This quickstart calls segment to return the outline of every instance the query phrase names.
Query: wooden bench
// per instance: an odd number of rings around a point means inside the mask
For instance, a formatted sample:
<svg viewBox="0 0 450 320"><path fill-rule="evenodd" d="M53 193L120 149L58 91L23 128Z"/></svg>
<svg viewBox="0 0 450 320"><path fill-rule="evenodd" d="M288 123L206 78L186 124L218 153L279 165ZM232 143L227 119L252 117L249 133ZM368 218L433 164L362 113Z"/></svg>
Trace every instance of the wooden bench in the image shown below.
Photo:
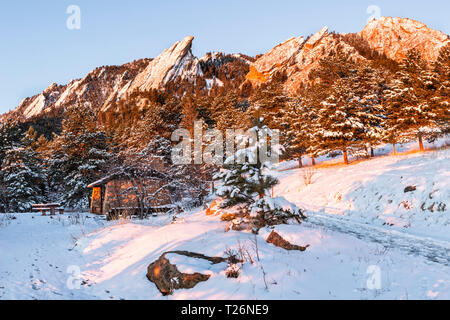
<svg viewBox="0 0 450 320"><path fill-rule="evenodd" d="M32 207L32 211L35 212L41 212L43 216L46 216L47 212L50 212L50 215L55 215L55 212L58 211L60 215L64 214L64 210L59 203L50 203L46 204L33 204Z"/></svg>

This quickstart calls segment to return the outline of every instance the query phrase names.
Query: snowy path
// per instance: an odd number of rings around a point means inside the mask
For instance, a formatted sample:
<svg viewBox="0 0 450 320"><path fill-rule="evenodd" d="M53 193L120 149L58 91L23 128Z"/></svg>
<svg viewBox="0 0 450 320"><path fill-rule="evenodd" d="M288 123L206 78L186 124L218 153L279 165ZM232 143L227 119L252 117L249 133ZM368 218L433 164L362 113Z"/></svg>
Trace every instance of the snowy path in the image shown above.
<svg viewBox="0 0 450 320"><path fill-rule="evenodd" d="M75 226L70 223L69 215L54 218L28 214L16 214L17 219L8 226L0 229L0 300L7 299L43 299L47 300L62 299L75 299L75 293L67 288L67 280L70 276L67 271L67 267L73 265L83 265L84 261L81 255L72 249L76 240L81 234L81 226ZM91 221L91 230L100 227L97 222ZM81 293L77 298L89 298Z"/></svg>
<svg viewBox="0 0 450 320"><path fill-rule="evenodd" d="M334 231L354 236L361 240L373 242L380 244L390 249L399 249L405 251L409 254L416 256L421 256L431 261L442 264L446 266L450 266L450 242L443 240L439 240L405 233L397 230L356 222L342 216L336 217L331 215L314 213L310 213L307 221L304 225L319 226Z"/></svg>

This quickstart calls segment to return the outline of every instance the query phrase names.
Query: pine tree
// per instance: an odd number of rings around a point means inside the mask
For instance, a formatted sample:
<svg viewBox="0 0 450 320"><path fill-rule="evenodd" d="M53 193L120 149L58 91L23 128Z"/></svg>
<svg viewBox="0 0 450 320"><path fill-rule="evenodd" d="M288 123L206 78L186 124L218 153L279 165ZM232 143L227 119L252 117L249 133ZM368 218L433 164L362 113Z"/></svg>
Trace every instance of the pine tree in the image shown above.
<svg viewBox="0 0 450 320"><path fill-rule="evenodd" d="M338 49L331 57L321 60L318 69L311 74L320 79L308 88L308 92L312 92L310 102L315 116L310 126L311 133L311 143L307 152L318 155L330 154L338 151L342 152L345 164L349 164L348 153L357 154L367 148L367 144L374 144L379 137L382 108L378 103L379 98L377 94L375 71L369 65L353 61L351 57L343 51Z"/></svg>
<svg viewBox="0 0 450 320"><path fill-rule="evenodd" d="M384 134L383 122L385 118L385 110L383 105L384 91L387 87L387 81L389 74L387 73L372 67L369 63L362 62L358 64L356 77L352 83L353 91L358 98L353 101L359 109L358 116L364 127L363 137L364 147L366 153L368 157L373 156L373 148L377 145L382 142Z"/></svg>
<svg viewBox="0 0 450 320"><path fill-rule="evenodd" d="M364 133L364 126L361 120L358 107L355 103L356 98L348 82L342 79L338 79L331 89L328 97L322 102L318 111L318 116L317 121L320 125L320 129L315 134L315 140L319 145L323 153L328 153L339 150L341 151L344 157L344 163L349 164L348 153L352 148L356 149L360 148Z"/></svg>
<svg viewBox="0 0 450 320"><path fill-rule="evenodd" d="M191 137L193 137L194 129L194 123L198 118L199 115L197 109L191 96L186 96L183 98L182 105L182 109L181 111L182 117L180 126L186 129L191 133Z"/></svg>
<svg viewBox="0 0 450 320"><path fill-rule="evenodd" d="M248 113L253 118L264 117L267 126L273 129L278 128L278 122L275 120L280 118L283 109L285 108L289 101L289 97L285 92L281 83L277 82L271 82L266 85L262 85L254 90L252 95L249 100L250 106Z"/></svg>
<svg viewBox="0 0 450 320"><path fill-rule="evenodd" d="M0 123L0 161L1 169L3 169L4 160L8 152L12 149L19 147L23 136L23 132L21 127L18 122L12 120L8 120L5 122ZM9 194L7 190L7 187L4 183L0 183L0 211L4 212L9 206ZM2 181L3 175L0 176L0 181Z"/></svg>
<svg viewBox="0 0 450 320"><path fill-rule="evenodd" d="M281 110L281 116L278 120L281 131L282 144L285 151L283 154L288 159L293 156L298 157L299 167L303 167L302 158L311 143L311 125L315 118L315 114L311 105L308 101L307 95L303 94L289 100L285 108Z"/></svg>
<svg viewBox="0 0 450 320"><path fill-rule="evenodd" d="M440 128L442 133L447 134L450 132L450 65L450 44L441 49L439 56L433 66L433 70L434 76L438 83L438 97L436 102L437 122Z"/></svg>
<svg viewBox="0 0 450 320"><path fill-rule="evenodd" d="M15 147L18 147L20 144L24 134L21 127L18 122L11 120L7 120L6 122L0 123L0 163L2 163L7 151Z"/></svg>
<svg viewBox="0 0 450 320"><path fill-rule="evenodd" d="M305 122L302 124L305 133L307 142L306 147L306 151L311 157L313 167L316 163L315 160L319 155L327 153L327 150L322 150L323 146L317 133L322 130L318 112L321 108L321 104L328 96L329 85L325 82L316 82L306 88L300 92L303 100L303 110L300 121Z"/></svg>
<svg viewBox="0 0 450 320"><path fill-rule="evenodd" d="M63 129L60 135L55 137L52 143L52 156L49 160L49 169L56 193L64 205L72 207L87 207L89 196L89 192L88 185L99 178L105 171L107 164L112 158L108 144L109 138L104 131L97 129L95 115L89 107L83 106L73 106L66 110L67 117L63 122Z"/></svg>
<svg viewBox="0 0 450 320"><path fill-rule="evenodd" d="M420 53L414 49L408 52L407 56L402 63L394 81L389 89L385 91L386 99L387 118L385 122L386 132L386 140L395 146L395 143L404 142L408 141L411 136L416 136L419 142L420 150L423 150L423 139L427 131L433 130L437 127L436 108L434 101L436 97L436 85L433 76L426 63L421 57Z"/></svg>
<svg viewBox="0 0 450 320"><path fill-rule="evenodd" d="M225 208L234 206L238 204L245 203L251 203L254 195L246 188L247 182L245 178L246 170L247 168L245 166L236 164L226 164L223 170L215 176L215 179L219 181L222 185L216 193L219 196L225 198L221 206Z"/></svg>
<svg viewBox="0 0 450 320"><path fill-rule="evenodd" d="M31 127L21 142L21 146L16 146L8 150L5 155L0 173L7 207L10 211L17 212L22 212L31 211L31 204L42 202L45 198L45 177L41 160L38 155L33 149L33 145L36 141L36 133Z"/></svg>
<svg viewBox="0 0 450 320"><path fill-rule="evenodd" d="M274 145L274 134L264 123L263 118L257 118L253 121L254 125L249 131L249 136L240 138L248 140L249 146L239 150L232 156L226 160L223 170L216 175L215 179L219 180L222 184L216 193L224 199L221 205L222 208L236 207L233 209L247 217L250 225L256 234L260 228L269 225L274 225L286 223L291 219L295 219L299 222L304 217L301 210L291 203L282 197L273 198L270 194L269 190L279 182L270 172L273 168L273 163L263 157L264 153L261 154L261 150L267 150L268 138L271 138L271 152L275 152L279 156L281 152L281 145ZM246 223L245 219L240 222Z"/></svg>
<svg viewBox="0 0 450 320"><path fill-rule="evenodd" d="M237 151L235 155L226 159L224 169L215 175L215 179L222 183L221 187L217 190L217 195L224 198L224 202L222 203L222 207L230 207L239 204L248 204L253 203L256 197L263 198L268 190L278 183L278 180L266 171L272 169L272 164L268 161L262 161L258 154L258 149L268 144L264 136L264 132L270 133L270 129L265 125L262 119L254 119L255 126L250 129L251 137L246 136L237 138L244 139L248 139L249 144L247 147Z"/></svg>
<svg viewBox="0 0 450 320"><path fill-rule="evenodd" d="M238 95L236 91L231 90L215 97L211 104L210 108L211 116L215 122L215 127L223 132L227 129L244 129L248 128L249 124L249 118L247 112L250 103L246 100L241 100Z"/></svg>

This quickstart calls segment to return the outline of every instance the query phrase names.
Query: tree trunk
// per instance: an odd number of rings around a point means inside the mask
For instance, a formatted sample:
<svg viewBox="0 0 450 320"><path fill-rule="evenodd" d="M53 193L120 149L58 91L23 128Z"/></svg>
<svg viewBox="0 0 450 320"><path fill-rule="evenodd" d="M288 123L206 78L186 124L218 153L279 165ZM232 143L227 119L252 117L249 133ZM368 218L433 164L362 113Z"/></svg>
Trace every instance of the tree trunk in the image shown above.
<svg viewBox="0 0 450 320"><path fill-rule="evenodd" d="M418 135L419 147L420 151L424 151L423 139L421 134Z"/></svg>
<svg viewBox="0 0 450 320"><path fill-rule="evenodd" d="M140 197L137 199L138 203L139 215L139 219L143 220L144 218L144 210L143 201L141 201Z"/></svg>
<svg viewBox="0 0 450 320"><path fill-rule="evenodd" d="M370 148L371 155L372 159L374 156L374 151L373 147Z"/></svg>
<svg viewBox="0 0 450 320"><path fill-rule="evenodd" d="M344 162L347 166L349 164L348 155L347 151L344 147L343 152Z"/></svg>
<svg viewBox="0 0 450 320"><path fill-rule="evenodd" d="M315 166L316 164L315 157L313 156L311 156L312 162L312 166Z"/></svg>
<svg viewBox="0 0 450 320"><path fill-rule="evenodd" d="M299 168L302 168L303 166L302 161L302 157L300 154L298 158Z"/></svg>
<svg viewBox="0 0 450 320"><path fill-rule="evenodd" d="M393 154L396 155L397 154L396 149L395 143L393 143Z"/></svg>

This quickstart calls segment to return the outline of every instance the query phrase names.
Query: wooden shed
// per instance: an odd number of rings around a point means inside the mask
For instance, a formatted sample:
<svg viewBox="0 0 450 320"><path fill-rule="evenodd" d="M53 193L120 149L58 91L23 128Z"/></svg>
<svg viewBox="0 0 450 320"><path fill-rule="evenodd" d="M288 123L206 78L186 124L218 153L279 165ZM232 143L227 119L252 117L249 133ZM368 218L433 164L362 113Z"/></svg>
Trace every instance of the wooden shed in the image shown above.
<svg viewBox="0 0 450 320"><path fill-rule="evenodd" d="M135 192L131 191L135 185L124 173L117 173L105 177L87 186L92 189L92 194L90 204L90 212L94 214L105 215L111 212L111 210L121 208L138 208L139 206ZM154 208L166 206L171 204L171 197L168 189L164 187L165 181L154 179L156 180L148 179L143 182L140 188L146 188L146 194L152 194L158 191L157 195L150 202L150 206Z"/></svg>

